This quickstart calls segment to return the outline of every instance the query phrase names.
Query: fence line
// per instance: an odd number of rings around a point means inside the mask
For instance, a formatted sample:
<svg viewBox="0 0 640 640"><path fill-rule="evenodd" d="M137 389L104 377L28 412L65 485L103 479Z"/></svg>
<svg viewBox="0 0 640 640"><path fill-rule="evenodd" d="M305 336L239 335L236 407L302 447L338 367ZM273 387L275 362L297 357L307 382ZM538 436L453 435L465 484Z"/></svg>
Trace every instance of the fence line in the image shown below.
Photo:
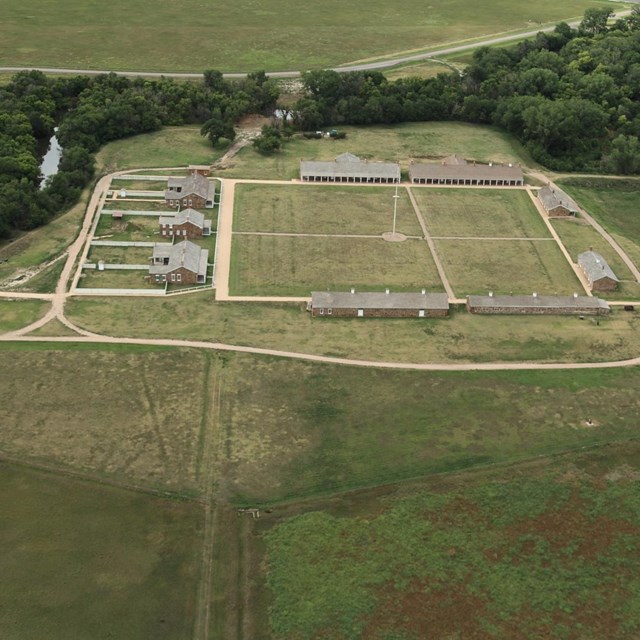
<svg viewBox="0 0 640 640"><path fill-rule="evenodd" d="M92 240L90 244L93 246L120 247L154 247L156 243L155 242L141 241L121 241L99 240Z"/></svg>

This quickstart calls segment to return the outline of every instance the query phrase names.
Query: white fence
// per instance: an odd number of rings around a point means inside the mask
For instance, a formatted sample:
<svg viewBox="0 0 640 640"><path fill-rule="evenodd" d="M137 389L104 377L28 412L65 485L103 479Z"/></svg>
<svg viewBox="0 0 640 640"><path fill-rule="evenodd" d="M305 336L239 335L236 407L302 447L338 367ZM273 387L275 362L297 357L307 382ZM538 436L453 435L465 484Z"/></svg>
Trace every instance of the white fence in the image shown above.
<svg viewBox="0 0 640 640"><path fill-rule="evenodd" d="M99 240L92 240L90 244L93 246L122 247L154 247L156 243L155 242L141 241L121 241Z"/></svg>
<svg viewBox="0 0 640 640"><path fill-rule="evenodd" d="M150 297L164 296L167 292L163 289L132 289L86 288L76 288L73 292L74 295L83 295L126 296L152 296Z"/></svg>
<svg viewBox="0 0 640 640"><path fill-rule="evenodd" d="M104 263L102 266L104 270L149 270L149 264L130 264L108 263ZM94 263L84 263L82 267L83 269L92 270L98 270L98 264Z"/></svg>
<svg viewBox="0 0 640 640"><path fill-rule="evenodd" d="M175 216L177 211L173 210L152 211L144 210L128 210L114 209L104 209L104 207L101 211L101 215L111 215L116 212L119 213L123 213L124 216L153 216L157 217L164 216Z"/></svg>

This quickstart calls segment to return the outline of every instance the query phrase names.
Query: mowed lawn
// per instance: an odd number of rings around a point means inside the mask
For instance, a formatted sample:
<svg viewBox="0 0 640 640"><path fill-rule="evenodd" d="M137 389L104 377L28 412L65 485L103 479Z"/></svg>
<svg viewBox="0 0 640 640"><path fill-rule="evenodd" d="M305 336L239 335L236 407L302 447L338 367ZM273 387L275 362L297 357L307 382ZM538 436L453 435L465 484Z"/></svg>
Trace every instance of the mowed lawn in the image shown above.
<svg viewBox="0 0 640 640"><path fill-rule="evenodd" d="M164 289L164 283L157 283L148 279L148 270L123 270L121 269L101 271L90 269L83 270L78 283L79 288L131 289Z"/></svg>
<svg viewBox="0 0 640 640"><path fill-rule="evenodd" d="M243 231L327 234L357 234L378 235L392 230L395 188L391 187L362 187L342 186L238 184L235 188L234 215L234 231ZM397 231L406 235L422 236L421 229L406 190L402 187L398 192L397 215Z"/></svg>
<svg viewBox="0 0 640 640"><path fill-rule="evenodd" d="M618 640L639 637L640 623L638 572L640 568L640 511L638 507L638 444L626 444L626 454L611 446L591 453L564 457L554 461L435 479L409 488L395 487L385 492L361 492L300 507L297 514L283 509L276 517L268 516L256 525L266 552L260 565L265 568L266 595L271 640L295 638L350 638L419 640L452 638L580 640L584 638ZM263 624L267 625L267 609L263 607Z"/></svg>
<svg viewBox="0 0 640 640"><path fill-rule="evenodd" d="M603 294L608 299L640 299L640 285L635 280L629 268L607 241L590 225L579 219L569 218L552 220L552 224L560 237L562 242L569 252L573 260L577 263L577 258L580 253L592 249L602 255L621 281L616 291Z"/></svg>
<svg viewBox="0 0 640 640"><path fill-rule="evenodd" d="M538 456L617 439L637 437L638 392L640 369L542 372L407 372L315 364L296 361L238 356L226 365L223 391L228 465L225 470L226 488L235 501L244 504L262 503L382 484L424 475ZM585 424L590 418L596 427Z"/></svg>
<svg viewBox="0 0 640 640"><path fill-rule="evenodd" d="M303 5L292 0L240 0L223 8L210 1L185 0L180 3L155 3L152 7L140 0L116 0L108 5L75 1L53 6L45 0L32 0L27 6L15 0L5 0L0 7L0 60L7 65L33 65L99 69L198 72L211 67L224 71L291 70L335 65L362 58L429 46L518 29L534 29L541 24L581 16L585 8L603 4L592 0L568 0L561 4L543 0L534 5L506 0L481 0L473 5L457 0L427 8L418 0L391 5L380 0L350 3L327 0L323 3ZM192 43L190 47L176 46L185 41Z"/></svg>
<svg viewBox="0 0 640 640"><path fill-rule="evenodd" d="M572 179L559 183L575 198L579 204L599 222L621 245L639 269L640 267L640 181L626 181L595 179L586 180Z"/></svg>
<svg viewBox="0 0 640 640"><path fill-rule="evenodd" d="M4 582L0 595L0 625L2 638L26 640L66 640L73 638L140 640L147 638L186 640L192 638L198 581L203 516L201 506L194 503L166 499L4 464L0 468L0 541L3 551L0 555L0 573Z"/></svg>
<svg viewBox="0 0 640 640"><path fill-rule="evenodd" d="M427 244L423 240L413 239L397 243L374 238L336 238L244 235L233 235L229 292L234 295L309 296L312 290L348 291L351 286L363 290L382 290L387 287L395 291L418 291L425 287L432 291L442 291L443 288Z"/></svg>
<svg viewBox="0 0 640 640"><path fill-rule="evenodd" d="M99 246L91 246L88 255L88 261L96 263L100 261L111 264L148 265L153 249L152 247L122 246ZM148 239L147 242L153 242L153 239Z"/></svg>
<svg viewBox="0 0 640 640"><path fill-rule="evenodd" d="M0 299L0 333L3 333L15 330L34 322L43 316L49 309L50 303L46 301L36 300L14 300Z"/></svg>
<svg viewBox="0 0 640 640"><path fill-rule="evenodd" d="M328 161L345 152L350 152L364 159L382 161L399 162L406 175L411 159L441 159L455 152L468 159L483 162L520 163L529 166L536 165L526 151L512 136L494 127L463 123L443 122L420 122L366 127L339 126L348 135L344 140L337 140L324 138L308 140L296 135L284 145L282 151L267 157L250 147L243 148L231 161L228 168L220 172L220 176L257 179L288 179L299 178L299 164L301 159Z"/></svg>
<svg viewBox="0 0 640 640"><path fill-rule="evenodd" d="M205 355L198 352L167 350L131 350L123 354L117 346L112 348L70 348L66 350L0 349L0 369L3 373L0 388L0 450L15 458L51 462L58 466L106 477L121 479L141 485L197 493L199 489L200 442L204 403L207 397L205 382L209 365Z"/></svg>
<svg viewBox="0 0 640 640"><path fill-rule="evenodd" d="M159 218L151 216L125 216L121 219L115 219L110 215L106 214L100 216L95 232L94 239L100 239L113 241L146 242L162 241L167 239L160 236L159 227Z"/></svg>
<svg viewBox="0 0 640 640"><path fill-rule="evenodd" d="M125 337L148 337L192 339L340 357L399 362L516 362L527 361L550 362L587 362L620 360L637 356L640 351L640 313L630 313L614 309L610 316L582 321L572 316L491 316L473 315L453 307L449 319L328 319L312 318L302 303L215 303L215 292L210 290L186 296L163 298L71 298L65 308L67 316L81 327L100 333Z"/></svg>
<svg viewBox="0 0 640 640"><path fill-rule="evenodd" d="M503 189L482 190L464 189L446 189L413 187L412 191L422 212L430 234L434 237L487 237L510 238L551 238L551 235L532 202L526 191L518 189L511 190Z"/></svg>
<svg viewBox="0 0 640 640"><path fill-rule="evenodd" d="M535 291L541 295L569 295L575 292L584 293L584 290L556 243L551 240L514 241L472 240L435 240L436 249L452 287L458 297L470 294L486 294L490 291L500 294L531 294Z"/></svg>

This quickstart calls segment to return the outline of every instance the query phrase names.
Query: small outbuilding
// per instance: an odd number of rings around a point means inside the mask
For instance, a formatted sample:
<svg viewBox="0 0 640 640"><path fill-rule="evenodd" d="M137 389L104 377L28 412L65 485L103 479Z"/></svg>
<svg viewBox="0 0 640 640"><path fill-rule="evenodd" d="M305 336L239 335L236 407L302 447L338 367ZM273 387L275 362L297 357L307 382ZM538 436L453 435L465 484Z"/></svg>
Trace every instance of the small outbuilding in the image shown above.
<svg viewBox="0 0 640 640"><path fill-rule="evenodd" d="M160 233L163 237L194 238L211 235L212 220L205 219L203 214L191 208L187 208L178 212L175 216L161 216L159 219Z"/></svg>
<svg viewBox="0 0 640 640"><path fill-rule="evenodd" d="M439 162L433 163L423 163L411 162L409 169L410 181L414 184L437 185L480 186L523 186L524 178L521 168L512 164L505 165L492 163L487 164L471 163L455 154Z"/></svg>
<svg viewBox="0 0 640 640"><path fill-rule="evenodd" d="M188 171L190 175L198 174L208 178L211 168L209 165L204 165L190 164L188 167Z"/></svg>
<svg viewBox="0 0 640 640"><path fill-rule="evenodd" d="M399 163L370 162L361 160L357 155L349 153L342 153L333 161L309 161L301 160L300 165L300 179L304 182L373 183L387 184L400 182L401 174Z"/></svg>
<svg viewBox="0 0 640 640"><path fill-rule="evenodd" d="M512 315L607 315L610 311L610 307L605 301L596 297L575 295L571 296L538 296L535 292L532 296L517 295L513 296L475 295L467 296L467 309L470 313L481 314Z"/></svg>
<svg viewBox="0 0 640 640"><path fill-rule="evenodd" d="M424 290L420 293L391 293L388 289L384 292L356 292L353 288L350 292L312 292L312 298L309 308L313 317L370 317L405 318L446 317L449 312L449 303L447 295L443 293L428 293Z"/></svg>
<svg viewBox="0 0 640 640"><path fill-rule="evenodd" d="M184 285L202 284L206 283L209 251L188 240L176 244L158 243L154 245L149 272L150 277L159 283L168 282L175 284Z"/></svg>
<svg viewBox="0 0 640 640"><path fill-rule="evenodd" d="M179 177L169 178L165 195L165 200L170 207L186 207L198 209L209 208L213 208L215 195L215 185L201 174L197 173L193 173L186 177Z"/></svg>
<svg viewBox="0 0 640 640"><path fill-rule="evenodd" d="M578 255L578 264L584 273L588 281L592 291L611 291L617 288L619 280L611 268L603 257L595 251L589 250Z"/></svg>
<svg viewBox="0 0 640 640"><path fill-rule="evenodd" d="M578 205L564 192L558 188L547 185L538 191L538 197L549 217L558 217L575 216L578 212Z"/></svg>

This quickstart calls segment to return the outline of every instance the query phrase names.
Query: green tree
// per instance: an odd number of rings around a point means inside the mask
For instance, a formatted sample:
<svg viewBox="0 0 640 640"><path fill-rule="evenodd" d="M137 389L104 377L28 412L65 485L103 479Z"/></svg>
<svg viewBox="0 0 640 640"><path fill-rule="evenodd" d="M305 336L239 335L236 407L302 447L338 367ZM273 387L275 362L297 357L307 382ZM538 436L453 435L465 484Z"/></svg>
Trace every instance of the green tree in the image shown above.
<svg viewBox="0 0 640 640"><path fill-rule="evenodd" d="M606 8L590 8L585 11L583 19L579 26L580 33L593 36L607 31L607 24L609 19L612 15L614 13L612 9Z"/></svg>
<svg viewBox="0 0 640 640"><path fill-rule="evenodd" d="M222 138L232 141L235 139L235 131L233 126L230 122L217 118L211 118L201 127L201 135L207 137L214 147Z"/></svg>

